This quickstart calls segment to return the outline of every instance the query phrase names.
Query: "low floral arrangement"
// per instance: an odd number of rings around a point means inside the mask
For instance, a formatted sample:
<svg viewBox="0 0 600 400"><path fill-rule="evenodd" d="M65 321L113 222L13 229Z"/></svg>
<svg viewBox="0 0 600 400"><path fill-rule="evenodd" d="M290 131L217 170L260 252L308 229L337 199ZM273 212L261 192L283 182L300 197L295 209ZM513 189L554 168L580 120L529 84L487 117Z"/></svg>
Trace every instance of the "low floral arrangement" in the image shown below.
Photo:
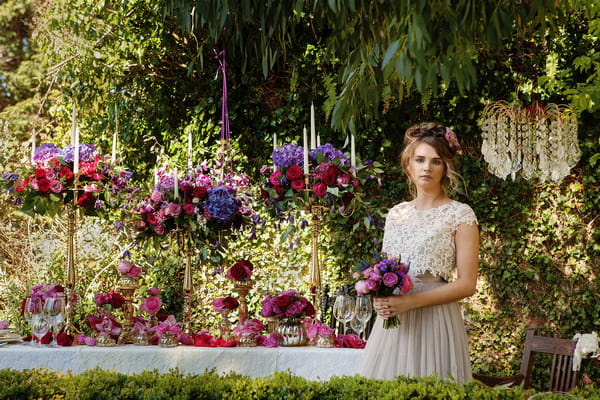
<svg viewBox="0 0 600 400"><path fill-rule="evenodd" d="M314 316L316 312L313 304L294 290L290 290L286 291L282 291L279 295L273 297L267 296L261 302L262 307L261 314L263 317L270 318L276 318L280 319L289 318L301 318Z"/></svg>
<svg viewBox="0 0 600 400"><path fill-rule="evenodd" d="M155 330L159 338L166 334L172 335L178 337L183 333L181 328L181 324L176 321L175 315L168 315L167 318L159 322Z"/></svg>
<svg viewBox="0 0 600 400"><path fill-rule="evenodd" d="M306 329L309 340L316 338L317 336L328 335L334 335L334 330L329 326L312 318L305 318L302 322Z"/></svg>
<svg viewBox="0 0 600 400"><path fill-rule="evenodd" d="M205 163L199 168L187 171L183 176L165 166L157 171L155 184L149 196L143 199L133 208L136 215L136 229L142 237L161 237L173 231L184 230L203 239L211 239L215 242L219 240L218 233L221 231L238 229L251 221L253 215L248 178L243 175L228 174L221 180L217 170L211 170Z"/></svg>
<svg viewBox="0 0 600 400"><path fill-rule="evenodd" d="M254 318L252 319L247 319L242 321L237 325L233 328L234 334L237 338L257 336L264 328L264 324L259 320Z"/></svg>
<svg viewBox="0 0 600 400"><path fill-rule="evenodd" d="M382 252L376 257L376 261L371 264L364 262L355 268L353 275L355 282L354 287L356 291L357 295L361 296L370 294L376 297L386 297L394 295L399 295L408 293L413 288L413 283L411 278L408 274L409 266L401 261L397 258ZM383 321L383 327L387 329L397 327L400 323L398 316L394 316Z"/></svg>
<svg viewBox="0 0 600 400"><path fill-rule="evenodd" d="M215 299L212 303L214 311L221 313L224 312L230 312L236 309L239 305L239 301L235 298L231 296L225 296L227 297L219 298Z"/></svg>
<svg viewBox="0 0 600 400"><path fill-rule="evenodd" d="M110 336L114 339L117 340L122 328L121 324L117 321L116 317L112 314L107 314L101 311L101 312L93 314L88 315L85 320L86 324L94 330L98 334L104 336Z"/></svg>
<svg viewBox="0 0 600 400"><path fill-rule="evenodd" d="M308 203L308 191L323 201L325 205L338 208L342 213L351 207L351 202L355 199L360 188L369 179L374 178L375 174L380 172L373 161L359 167L351 167L349 158L342 152L330 144L324 144L309 152L309 185L307 189L304 171L304 148L293 144L285 144L274 149L272 156L274 170L264 165L260 172L266 177L261 192L262 198L267 200L279 210L283 211L293 208L290 203L303 203L293 206L299 208Z"/></svg>
<svg viewBox="0 0 600 400"><path fill-rule="evenodd" d="M32 159L26 163L24 169L18 173L5 173L2 177L6 182L5 187L15 195L15 203L21 206L21 211L29 215L37 214L54 216L59 212L62 206L73 202L75 185L77 182L77 206L83 209L86 215L101 215L107 206L115 206L115 198L117 194L134 190L127 186L132 174L114 167L110 165L108 157L99 154L98 150L93 144L79 144L79 163L78 180L74 171L74 146L68 145L62 149L51 143L44 143L35 149Z"/></svg>
<svg viewBox="0 0 600 400"><path fill-rule="evenodd" d="M140 315L133 317L133 325L132 332L139 334L143 334L147 335L149 339L153 337L156 333L156 325L155 321L149 320Z"/></svg>
<svg viewBox="0 0 600 400"><path fill-rule="evenodd" d="M244 282L249 281L251 277L253 272L254 266L249 260L241 259L232 265L228 270L226 274L226 278L234 282Z"/></svg>

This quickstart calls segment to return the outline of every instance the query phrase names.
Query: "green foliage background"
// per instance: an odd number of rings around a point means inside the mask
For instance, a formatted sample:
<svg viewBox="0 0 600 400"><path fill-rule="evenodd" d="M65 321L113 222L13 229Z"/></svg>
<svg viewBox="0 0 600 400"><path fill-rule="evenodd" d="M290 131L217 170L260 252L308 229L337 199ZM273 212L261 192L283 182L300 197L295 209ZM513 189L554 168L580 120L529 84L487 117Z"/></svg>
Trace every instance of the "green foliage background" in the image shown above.
<svg viewBox="0 0 600 400"><path fill-rule="evenodd" d="M463 302L470 336L474 370L486 373L515 373L526 328L539 327L543 334L569 337L577 332L597 331L600 324L599 288L600 132L600 61L597 50L600 36L599 6L583 1L557 2L558 6L514 8L515 2L481 2L453 43L471 54L467 70L456 67L448 77L438 67L453 55L440 49L421 60L416 49L407 48L416 66L408 79L385 68L404 59L392 36L379 43L370 26L360 25L364 44L353 53L345 54L349 33L338 25L359 17L351 10L295 1L296 11L271 9L260 17L274 26L269 35L260 35L260 21L223 8L224 2L205 2L221 12L230 36L211 25L209 19L188 24L178 16L188 2L136 0L128 1L0 0L0 55L4 61L0 74L0 120L3 128L0 172L8 171L29 154L27 141L35 128L39 141L67 142L72 104L76 103L83 142L93 142L109 153L113 132L118 132L120 161L134 172L140 185L149 184L158 159L185 165L188 132L193 133L195 161L213 158L219 147L222 83L212 49L228 48L227 69L234 166L260 184L259 167L269 163L273 133L283 142L301 142L302 125L308 125L310 103L317 108L317 129L323 140L349 151L346 128L355 130L360 158L380 161L385 167L380 186L369 187L372 209L332 221L323 231L321 247L325 283L334 288L347 279L349 268L371 254L381 236L385 211L394 204L409 198L398 161L404 130L417 121L436 120L455 129L463 146L462 174L468 191L457 198L472 205L479 219L481 232L480 277L477 295ZM583 155L570 176L557 183L499 179L488 173L480 151L481 141L478 119L486 102L500 99L570 104L579 114L579 143ZM254 240L247 233L232 240L223 264L196 257L194 311L197 329L213 329L217 320L209 301L232 291L220 271L237 258L249 258L256 266L256 286L250 297L250 312L257 316L263 293L294 287L306 290L310 231L300 228L300 220L280 222L257 202L262 222ZM93 293L116 287L116 263L126 249L145 270L144 287L160 287L167 311L181 316L183 259L174 243L136 244L131 230L115 233L114 222L127 216L119 213L99 228L87 220L78 232L80 319L92 310ZM64 221L26 218L14 213L8 198L0 206L0 316L20 324L19 302L32 285L48 280L61 281L64 262ZM440 34L430 7L395 12L410 13L413 22L431 41ZM496 6L497 29L485 33L467 28L480 23L486 7ZM380 13L379 3L365 15L375 14L391 36L403 24L387 25L394 14ZM364 75L351 80L348 71L353 66ZM237 17L246 21L234 28L226 22ZM433 73L425 68L431 59L437 59ZM356 2L358 12L371 4ZM371 225L362 223L369 216L375 217ZM448 13L449 26L456 22Z"/></svg>

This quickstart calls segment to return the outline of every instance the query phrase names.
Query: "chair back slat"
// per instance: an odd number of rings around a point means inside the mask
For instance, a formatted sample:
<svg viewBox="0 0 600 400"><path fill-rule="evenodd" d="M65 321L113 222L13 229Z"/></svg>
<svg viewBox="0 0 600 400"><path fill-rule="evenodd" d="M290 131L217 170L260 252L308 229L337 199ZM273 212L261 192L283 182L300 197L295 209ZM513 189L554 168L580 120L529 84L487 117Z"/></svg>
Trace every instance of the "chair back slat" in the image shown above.
<svg viewBox="0 0 600 400"><path fill-rule="evenodd" d="M528 330L525 343L520 372L524 376L523 385L526 389L531 387L530 380L534 353L545 353L553 355L552 364L549 373L549 391L557 391L566 392L572 389L575 385L577 373L572 370L572 366L573 354L576 342L568 339L552 338L535 335L535 330Z"/></svg>

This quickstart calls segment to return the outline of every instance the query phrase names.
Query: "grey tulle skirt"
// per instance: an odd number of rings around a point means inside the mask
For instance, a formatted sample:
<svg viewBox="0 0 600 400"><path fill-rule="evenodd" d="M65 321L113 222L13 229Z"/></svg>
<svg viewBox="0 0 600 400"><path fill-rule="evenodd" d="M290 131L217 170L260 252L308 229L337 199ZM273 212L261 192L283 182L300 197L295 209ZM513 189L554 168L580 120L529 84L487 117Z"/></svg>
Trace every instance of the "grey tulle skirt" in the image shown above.
<svg viewBox="0 0 600 400"><path fill-rule="evenodd" d="M436 376L442 379L449 379L464 383L472 379L467 338L462 313L457 302L447 304L424 307L408 311L399 316L401 323L399 327L390 329L383 329L383 319L378 317L366 345L359 373L367 378L392 379L398 376ZM427 291L447 283L440 278L429 276L421 276L419 281L414 284L413 292Z"/></svg>

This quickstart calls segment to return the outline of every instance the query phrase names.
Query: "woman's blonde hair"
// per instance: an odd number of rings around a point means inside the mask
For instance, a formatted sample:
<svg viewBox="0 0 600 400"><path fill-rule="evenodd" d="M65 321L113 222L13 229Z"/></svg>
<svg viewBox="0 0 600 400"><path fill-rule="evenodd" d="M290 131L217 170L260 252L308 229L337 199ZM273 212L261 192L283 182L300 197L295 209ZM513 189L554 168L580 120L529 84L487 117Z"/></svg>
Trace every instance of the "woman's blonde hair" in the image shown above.
<svg viewBox="0 0 600 400"><path fill-rule="evenodd" d="M407 129L404 140L404 148L401 155L401 164L403 170L408 177L410 193L416 197L416 187L409 172L408 166L417 146L422 143L428 144L434 148L444 163L445 167L444 174L441 183L443 191L448 195L459 191L461 181L464 182L462 178L456 171L456 167L454 161L459 146L454 133L447 127L431 122L426 122L415 125Z"/></svg>

